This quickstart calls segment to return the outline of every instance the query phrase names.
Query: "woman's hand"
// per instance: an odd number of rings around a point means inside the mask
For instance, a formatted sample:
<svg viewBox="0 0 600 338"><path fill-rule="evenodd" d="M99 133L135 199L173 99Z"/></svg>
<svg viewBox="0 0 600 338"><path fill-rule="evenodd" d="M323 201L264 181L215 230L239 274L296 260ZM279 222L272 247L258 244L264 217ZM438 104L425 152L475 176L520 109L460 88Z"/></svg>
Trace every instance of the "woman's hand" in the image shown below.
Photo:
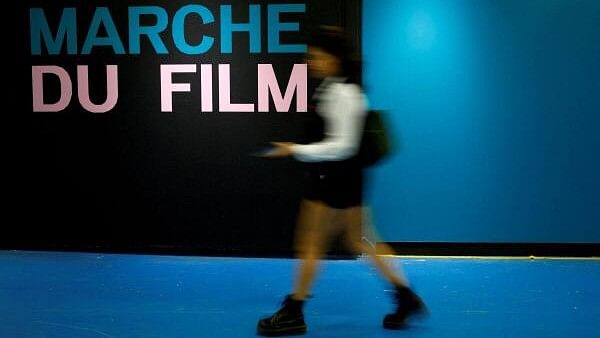
<svg viewBox="0 0 600 338"><path fill-rule="evenodd" d="M295 143L287 142L270 142L273 146L273 150L268 153L265 157L277 158L282 157L287 157L292 155L292 147Z"/></svg>

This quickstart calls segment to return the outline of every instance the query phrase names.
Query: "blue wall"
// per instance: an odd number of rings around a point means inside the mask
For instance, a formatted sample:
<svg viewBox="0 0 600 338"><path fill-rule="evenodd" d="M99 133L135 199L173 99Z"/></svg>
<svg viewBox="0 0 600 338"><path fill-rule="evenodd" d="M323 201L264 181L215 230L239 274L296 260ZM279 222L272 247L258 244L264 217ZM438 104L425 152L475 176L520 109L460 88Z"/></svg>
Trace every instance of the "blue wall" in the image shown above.
<svg viewBox="0 0 600 338"><path fill-rule="evenodd" d="M365 62L365 85L372 107L389 109L389 117L401 148L395 157L373 171L371 202L374 208L374 219L384 241L509 242L600 242L600 0L364 0L363 5L363 50Z"/></svg>

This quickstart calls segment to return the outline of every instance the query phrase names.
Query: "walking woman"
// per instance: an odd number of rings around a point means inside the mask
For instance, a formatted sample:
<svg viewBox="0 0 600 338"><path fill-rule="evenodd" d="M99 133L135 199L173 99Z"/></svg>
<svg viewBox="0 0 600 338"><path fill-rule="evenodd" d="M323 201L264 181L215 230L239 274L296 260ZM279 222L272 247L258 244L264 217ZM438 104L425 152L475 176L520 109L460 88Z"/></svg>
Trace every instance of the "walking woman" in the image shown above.
<svg viewBox="0 0 600 338"><path fill-rule="evenodd" d="M286 297L281 308L273 315L258 322L257 330L260 335L269 336L300 335L307 331L303 313L303 306L307 298L321 259L326 253L334 236L342 236L347 247L356 254L367 253L381 273L395 288L396 311L383 317L383 327L390 329L399 329L405 326L409 317L426 309L418 296L409 288L407 280L401 274L397 274L381 257L376 255L375 248L362 242L362 231L363 167L357 157L367 111L366 99L354 76L355 67L348 41L342 31L331 28L322 28L309 43L307 62L310 74L322 80L315 93L316 111L324 120L325 136L323 140L310 144L274 143L275 149L269 153L268 157L282 157L291 156L302 162L310 162L307 187L300 209L295 238L295 251L300 259L293 292Z"/></svg>

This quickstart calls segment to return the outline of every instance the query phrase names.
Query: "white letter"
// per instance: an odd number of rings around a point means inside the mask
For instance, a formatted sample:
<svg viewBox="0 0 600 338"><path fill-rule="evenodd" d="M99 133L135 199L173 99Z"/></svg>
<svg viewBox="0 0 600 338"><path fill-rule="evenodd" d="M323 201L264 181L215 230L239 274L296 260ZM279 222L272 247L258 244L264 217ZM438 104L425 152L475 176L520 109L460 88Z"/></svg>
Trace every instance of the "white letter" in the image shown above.
<svg viewBox="0 0 600 338"><path fill-rule="evenodd" d="M187 92L191 91L191 87L189 83L172 83L172 73L196 73L196 64L183 64L181 65L160 65L161 73L161 112L172 112L172 92Z"/></svg>

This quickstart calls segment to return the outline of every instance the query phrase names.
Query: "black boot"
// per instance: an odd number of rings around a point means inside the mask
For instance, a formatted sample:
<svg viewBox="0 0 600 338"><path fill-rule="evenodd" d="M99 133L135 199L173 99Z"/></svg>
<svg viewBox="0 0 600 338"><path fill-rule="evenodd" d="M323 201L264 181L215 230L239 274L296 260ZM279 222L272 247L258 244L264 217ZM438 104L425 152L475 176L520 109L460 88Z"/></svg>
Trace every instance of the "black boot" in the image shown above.
<svg viewBox="0 0 600 338"><path fill-rule="evenodd" d="M302 335L306 333L307 329L304 319L302 308L304 304L304 301L294 300L290 294L284 300L281 308L276 313L269 317L259 320L257 327L257 332L259 335L273 337L277 336L296 335Z"/></svg>
<svg viewBox="0 0 600 338"><path fill-rule="evenodd" d="M386 315L383 321L383 328L396 330L404 328L407 324L408 318L419 314L426 314L427 310L425 305L421 299L409 288L404 286L396 286L394 298L397 305L396 312Z"/></svg>

